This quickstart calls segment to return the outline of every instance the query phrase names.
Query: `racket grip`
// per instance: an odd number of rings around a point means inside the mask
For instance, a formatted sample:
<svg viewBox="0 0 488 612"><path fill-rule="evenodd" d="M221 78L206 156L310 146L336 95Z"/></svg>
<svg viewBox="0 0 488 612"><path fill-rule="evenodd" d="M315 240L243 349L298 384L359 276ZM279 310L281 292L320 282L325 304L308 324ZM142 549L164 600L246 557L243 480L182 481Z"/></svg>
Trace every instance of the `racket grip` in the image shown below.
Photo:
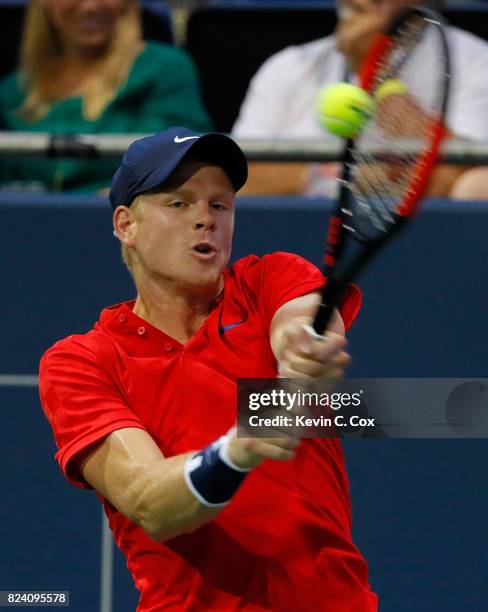
<svg viewBox="0 0 488 612"><path fill-rule="evenodd" d="M315 318L313 324L313 328L316 334L323 335L324 332L331 318L334 309L334 305L330 303L326 304L326 303L321 302L316 313Z"/></svg>
<svg viewBox="0 0 488 612"><path fill-rule="evenodd" d="M322 291L321 298L313 323L313 328L316 333L320 335L323 335L329 323L335 308L339 306L348 283L344 283L334 278L329 278Z"/></svg>

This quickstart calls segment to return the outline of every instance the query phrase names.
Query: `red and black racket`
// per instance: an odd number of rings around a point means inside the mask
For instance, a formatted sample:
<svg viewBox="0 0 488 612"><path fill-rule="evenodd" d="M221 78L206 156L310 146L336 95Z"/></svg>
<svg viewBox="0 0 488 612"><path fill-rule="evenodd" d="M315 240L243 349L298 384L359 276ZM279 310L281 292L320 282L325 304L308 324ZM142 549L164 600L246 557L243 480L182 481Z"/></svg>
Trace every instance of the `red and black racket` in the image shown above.
<svg viewBox="0 0 488 612"><path fill-rule="evenodd" d="M337 207L330 219L324 258L324 273L328 280L322 292L321 302L313 324L316 333L323 334L335 307L339 306L349 283L355 278L361 269L376 253L416 212L437 156L444 133L444 122L449 94L450 68L449 51L442 19L438 14L430 10L412 7L405 10L399 15L386 33L379 35L360 70L360 86L376 99L374 112L360 134L354 139L347 142L344 153L342 175Z"/></svg>

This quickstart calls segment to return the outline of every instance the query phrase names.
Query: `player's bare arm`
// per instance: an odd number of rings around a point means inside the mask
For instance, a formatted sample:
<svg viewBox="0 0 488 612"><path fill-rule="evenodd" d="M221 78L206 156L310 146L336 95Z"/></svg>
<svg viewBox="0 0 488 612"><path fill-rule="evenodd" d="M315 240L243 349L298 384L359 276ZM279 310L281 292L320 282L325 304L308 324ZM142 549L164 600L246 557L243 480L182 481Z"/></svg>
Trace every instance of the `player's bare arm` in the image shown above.
<svg viewBox="0 0 488 612"><path fill-rule="evenodd" d="M185 465L192 455L192 451L166 459L148 432L137 428L124 428L111 433L82 463L81 470L86 481L126 517L139 526L153 539L163 541L184 533L192 532L215 517L226 506L210 507L200 502L190 490L184 477ZM267 458L278 460L290 460L297 441L290 439L261 439L255 444L250 440L237 438L234 432L229 442L229 456L236 465L245 470L250 470Z"/></svg>
<svg viewBox="0 0 488 612"><path fill-rule="evenodd" d="M151 436L142 429L126 428L112 432L84 461L81 467L82 474L89 484L130 520L143 528L148 535L157 540L164 540L187 531L191 531L212 518L218 512L214 509L205 507L197 501L186 486L183 476L183 466L190 453L183 454L175 457L165 458Z"/></svg>

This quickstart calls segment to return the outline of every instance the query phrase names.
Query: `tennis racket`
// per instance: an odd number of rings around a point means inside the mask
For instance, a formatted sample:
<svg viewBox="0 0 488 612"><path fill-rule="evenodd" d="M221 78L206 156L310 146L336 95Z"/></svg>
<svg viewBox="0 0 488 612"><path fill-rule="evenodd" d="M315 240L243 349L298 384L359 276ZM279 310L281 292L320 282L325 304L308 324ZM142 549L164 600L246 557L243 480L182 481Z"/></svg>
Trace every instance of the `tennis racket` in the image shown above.
<svg viewBox="0 0 488 612"><path fill-rule="evenodd" d="M348 140L344 150L342 173L337 206L329 221L324 258L324 273L327 278L313 325L316 334L323 334L335 308L340 306L348 285L376 254L415 214L435 162L444 133L444 122L449 94L450 68L449 51L442 19L438 14L430 10L412 7L405 10L395 19L387 32L378 36L362 66L359 75L360 84L376 101L374 112L362 132L353 140Z"/></svg>

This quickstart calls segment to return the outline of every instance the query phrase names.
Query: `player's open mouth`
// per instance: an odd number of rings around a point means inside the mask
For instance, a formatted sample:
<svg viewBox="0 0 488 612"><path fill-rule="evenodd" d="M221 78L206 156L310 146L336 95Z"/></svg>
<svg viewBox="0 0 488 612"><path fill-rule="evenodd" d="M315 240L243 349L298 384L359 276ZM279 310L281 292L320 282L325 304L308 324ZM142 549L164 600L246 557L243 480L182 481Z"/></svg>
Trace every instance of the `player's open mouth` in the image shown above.
<svg viewBox="0 0 488 612"><path fill-rule="evenodd" d="M200 258L207 259L212 257L216 254L217 250L215 246L208 242L202 242L198 243L192 247L192 251Z"/></svg>

